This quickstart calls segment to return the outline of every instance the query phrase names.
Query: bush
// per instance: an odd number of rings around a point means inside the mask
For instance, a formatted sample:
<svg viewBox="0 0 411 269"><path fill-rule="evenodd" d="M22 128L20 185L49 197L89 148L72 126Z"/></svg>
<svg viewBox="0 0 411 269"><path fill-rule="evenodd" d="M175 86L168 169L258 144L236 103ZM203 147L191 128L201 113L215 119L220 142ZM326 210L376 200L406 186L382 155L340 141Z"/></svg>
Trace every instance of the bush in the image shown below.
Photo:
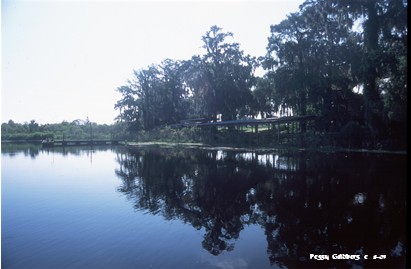
<svg viewBox="0 0 411 269"><path fill-rule="evenodd" d="M38 141L43 140L49 138L53 138L54 136L52 133L48 132L35 132L33 133L20 133L6 134L2 134L1 140L19 141Z"/></svg>

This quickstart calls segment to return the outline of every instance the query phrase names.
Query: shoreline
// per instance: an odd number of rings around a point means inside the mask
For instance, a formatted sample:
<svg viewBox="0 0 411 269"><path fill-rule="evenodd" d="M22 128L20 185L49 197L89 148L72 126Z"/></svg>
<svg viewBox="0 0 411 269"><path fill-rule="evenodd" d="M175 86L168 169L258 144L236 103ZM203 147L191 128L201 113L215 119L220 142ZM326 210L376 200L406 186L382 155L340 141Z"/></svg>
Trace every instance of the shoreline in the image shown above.
<svg viewBox="0 0 411 269"><path fill-rule="evenodd" d="M321 148L307 148L285 147L266 147L244 146L220 145L213 145L201 143L168 142L151 141L149 142L123 142L124 146L131 148L141 148L149 146L170 147L179 147L194 148L212 150L240 151L266 152L279 151L320 152L330 153L345 152L367 153L382 154L393 154L406 155L408 151L404 150L386 150L358 149L336 148L327 147Z"/></svg>
<svg viewBox="0 0 411 269"><path fill-rule="evenodd" d="M390 154L407 155L407 150L397 150L375 149L362 149L330 147L308 148L302 148L291 146L268 147L248 146L229 145L219 144L211 144L188 142L173 142L157 141L135 142L119 141L119 146L124 146L128 148L139 148L153 146L164 147L177 147L194 148L206 150L214 150L237 151L247 151L263 153L263 152L284 151L309 152L319 152L328 153L347 152L364 153L383 154ZM3 144L41 144L41 141L25 140L13 141L8 140L0 142Z"/></svg>

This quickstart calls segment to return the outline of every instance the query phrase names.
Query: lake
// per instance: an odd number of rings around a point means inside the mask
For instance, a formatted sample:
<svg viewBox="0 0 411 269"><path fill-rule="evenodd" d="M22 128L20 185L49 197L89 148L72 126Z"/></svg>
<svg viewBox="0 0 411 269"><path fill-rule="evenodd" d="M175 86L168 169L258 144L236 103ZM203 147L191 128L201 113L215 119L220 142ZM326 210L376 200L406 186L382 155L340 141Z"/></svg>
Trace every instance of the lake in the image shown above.
<svg viewBox="0 0 411 269"><path fill-rule="evenodd" d="M406 244L406 154L293 152L283 151L262 151L149 146L128 150L123 147L73 147L44 149L34 145L12 145L2 144L1 167L1 240L2 268L190 268L405 268Z"/></svg>

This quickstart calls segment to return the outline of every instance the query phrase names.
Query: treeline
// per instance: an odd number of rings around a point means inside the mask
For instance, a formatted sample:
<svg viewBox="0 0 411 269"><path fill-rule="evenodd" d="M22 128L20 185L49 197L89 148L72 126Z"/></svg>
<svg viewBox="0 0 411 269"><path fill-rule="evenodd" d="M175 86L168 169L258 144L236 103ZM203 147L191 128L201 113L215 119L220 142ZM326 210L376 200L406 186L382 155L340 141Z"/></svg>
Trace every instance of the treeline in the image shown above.
<svg viewBox="0 0 411 269"><path fill-rule="evenodd" d="M70 122L64 121L60 123L52 124L40 124L33 120L23 123L16 123L12 120L7 121L9 122L1 124L1 141L40 141L48 138L56 140L60 140L64 139L68 140L85 139L109 139L124 138L123 136L119 137L124 131L124 127L120 124L109 125L105 124L99 124L85 120L77 120Z"/></svg>
<svg viewBox="0 0 411 269"><path fill-rule="evenodd" d="M123 96L114 106L120 111L117 120L126 123L130 131L151 130L156 127L173 124L187 118L203 118L209 121L289 115L302 116L311 114L318 116L315 122L315 134L342 132L347 135L359 135L359 145L398 147L405 146L407 94L407 2L400 0L373 0L368 1L346 0L306 0L299 8L298 12L290 14L281 23L271 26L271 33L268 37L267 54L257 58L244 53L233 39L233 34L213 25L202 37L204 51L203 55L195 55L189 60L165 60L159 64L153 64L144 69L136 70L127 84L116 88ZM255 76L255 70L262 67L265 71L262 77Z"/></svg>

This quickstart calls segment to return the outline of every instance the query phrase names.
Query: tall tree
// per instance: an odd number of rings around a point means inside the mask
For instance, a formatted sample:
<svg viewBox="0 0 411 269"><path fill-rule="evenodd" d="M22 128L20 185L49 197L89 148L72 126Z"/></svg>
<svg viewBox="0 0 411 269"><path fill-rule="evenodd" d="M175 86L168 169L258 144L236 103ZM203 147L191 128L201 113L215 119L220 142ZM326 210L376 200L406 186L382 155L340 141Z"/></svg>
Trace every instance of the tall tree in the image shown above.
<svg viewBox="0 0 411 269"><path fill-rule="evenodd" d="M167 59L162 62L160 66L161 77L162 79L162 91L160 108L161 112L162 124L173 124L186 117L187 111L187 105L186 107L188 91L183 79L184 67L181 62Z"/></svg>
<svg viewBox="0 0 411 269"><path fill-rule="evenodd" d="M127 122L135 129L139 127L149 130L157 126L175 123L185 117L186 110L184 105L186 94L186 88L183 83L181 64L179 62L168 59L157 65L152 65L145 69L134 71L134 75L133 79L129 81L127 86L122 86L117 89L122 95L122 99L118 101L114 108L120 109L120 115L116 118Z"/></svg>
<svg viewBox="0 0 411 269"><path fill-rule="evenodd" d="M319 0L321 1L307 1L301 6L299 12L291 14L279 24L271 26L271 34L267 48L268 52L262 66L274 73L274 81L277 95L282 109L291 109L295 115L303 116L310 112L321 116L320 128L327 130L331 128L339 128L349 120L349 105L355 97L352 89L357 82L352 72L353 66L350 59L355 59L358 52L358 48L353 41L357 37L351 31L351 26L342 22L343 14L330 12L335 8L329 1ZM302 125L303 132L306 125Z"/></svg>
<svg viewBox="0 0 411 269"><path fill-rule="evenodd" d="M274 74L271 72L269 72L262 77L256 77L256 84L255 88L252 92L254 103L253 101L252 109L255 115L259 115L263 118L272 117L278 109L278 103L276 99L275 93L274 80L270 77Z"/></svg>
<svg viewBox="0 0 411 269"><path fill-rule="evenodd" d="M191 59L183 62L183 78L184 84L187 88L189 98L188 99L189 106L189 110L188 114L190 118L195 118L204 117L209 118L216 114L216 108L215 99L213 94L211 94L211 82L207 74L206 66L203 63L201 57L197 55L192 57Z"/></svg>
<svg viewBox="0 0 411 269"><path fill-rule="evenodd" d="M238 43L226 41L234 35L229 32L222 32L222 28L213 25L202 38L204 43L203 47L207 52L200 58L196 57L192 59L195 61L192 66L197 68L193 70L197 80L194 84L195 88L193 90L194 94L204 100L206 109L215 120L220 113L223 120L235 119L252 99L251 92L251 88L254 83L254 78L253 73L256 63L255 58L245 54L241 51Z"/></svg>
<svg viewBox="0 0 411 269"><path fill-rule="evenodd" d="M365 112L365 119L368 126L373 132L375 138L379 137L385 128L383 121L387 116L392 118L396 113L402 121L405 119L406 95L406 73L407 19L407 2L402 0L364 0L360 1L348 0L335 0L331 1L336 5L336 10L345 10L349 20L359 22L363 30L363 38L361 41L363 46L360 78L363 84L363 92Z"/></svg>
<svg viewBox="0 0 411 269"><path fill-rule="evenodd" d="M142 112L139 110L138 103L136 99L136 91L129 85L121 86L116 89L122 96L122 99L118 100L115 105L114 108L119 111L119 115L115 119L119 122L123 122L127 123L129 130L137 130L139 127L140 113Z"/></svg>

